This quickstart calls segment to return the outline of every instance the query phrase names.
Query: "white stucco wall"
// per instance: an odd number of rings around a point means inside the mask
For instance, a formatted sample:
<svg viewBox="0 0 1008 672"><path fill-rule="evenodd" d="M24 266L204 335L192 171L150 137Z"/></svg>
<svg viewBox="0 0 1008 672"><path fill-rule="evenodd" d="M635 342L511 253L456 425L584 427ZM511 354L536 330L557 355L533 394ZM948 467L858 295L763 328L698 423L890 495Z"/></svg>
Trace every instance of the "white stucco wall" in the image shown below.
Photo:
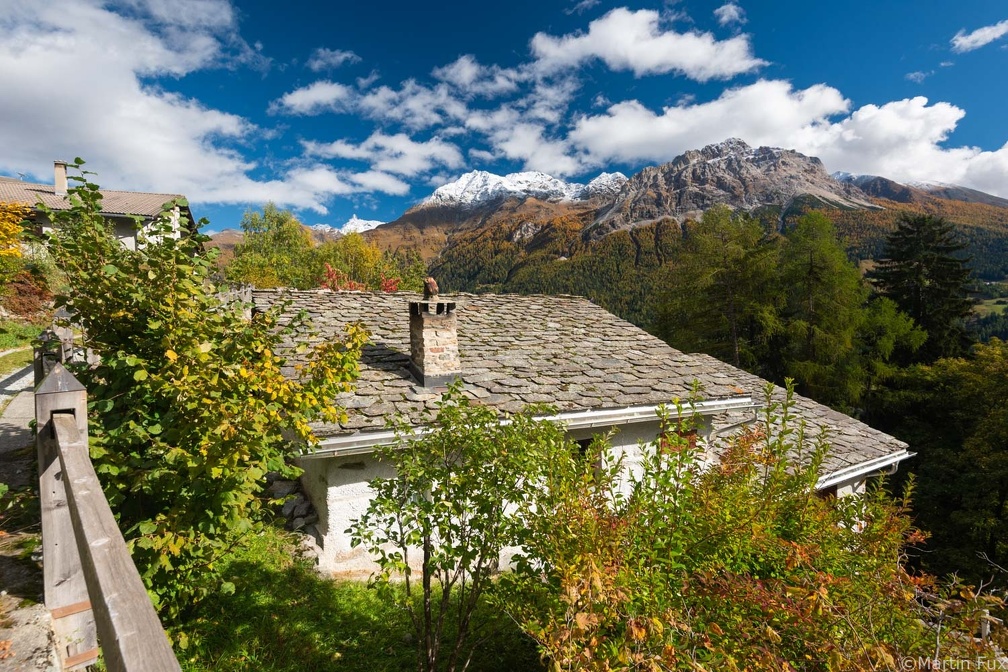
<svg viewBox="0 0 1008 672"><path fill-rule="evenodd" d="M362 548L352 549L346 530L367 508L372 492L368 485L373 478L394 476L394 469L369 454L340 457L303 457L300 464L304 470L301 481L319 516L316 526L321 538L321 551L319 555L320 570L346 576L367 577L377 566ZM621 426L612 436L611 442L615 456L621 456L628 475L640 476L639 442L652 442L658 436L659 424L657 420ZM574 440L588 439L595 435L606 433L612 427L586 429L569 432ZM512 553L505 551L503 558L506 562ZM629 478L623 484L629 490Z"/></svg>

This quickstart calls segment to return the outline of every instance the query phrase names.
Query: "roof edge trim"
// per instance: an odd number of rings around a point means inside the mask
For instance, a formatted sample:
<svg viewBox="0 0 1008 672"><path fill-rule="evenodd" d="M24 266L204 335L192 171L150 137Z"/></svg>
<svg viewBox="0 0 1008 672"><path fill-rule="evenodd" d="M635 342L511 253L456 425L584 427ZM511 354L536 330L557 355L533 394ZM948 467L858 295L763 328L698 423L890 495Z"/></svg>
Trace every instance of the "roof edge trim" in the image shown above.
<svg viewBox="0 0 1008 672"><path fill-rule="evenodd" d="M537 416L537 419L564 424L568 430L642 423L656 420L659 404L610 409L569 411L547 416ZM396 439L395 431L388 430L378 430L368 432L332 437L321 441L317 450L301 456L300 459L319 459L333 457L360 455L371 453L376 447L393 443ZM694 412L704 416L734 410L745 410L757 407L749 395L696 402L690 405ZM420 428L415 435L422 436L431 430ZM670 404L663 404L668 408L675 408ZM684 411L690 407L683 406Z"/></svg>

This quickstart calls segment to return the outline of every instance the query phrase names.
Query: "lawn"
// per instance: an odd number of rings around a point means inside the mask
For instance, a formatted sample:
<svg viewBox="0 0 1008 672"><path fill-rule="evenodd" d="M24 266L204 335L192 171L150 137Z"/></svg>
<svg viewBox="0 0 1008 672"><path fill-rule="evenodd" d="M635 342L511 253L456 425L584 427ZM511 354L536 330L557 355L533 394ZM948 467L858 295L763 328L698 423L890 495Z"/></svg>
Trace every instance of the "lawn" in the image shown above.
<svg viewBox="0 0 1008 672"><path fill-rule="evenodd" d="M227 573L236 586L235 594L217 596L206 601L187 623L172 630L173 637L188 637L188 649L175 648L185 671L228 670L309 672L335 670L353 672L414 671L416 667L412 630L407 615L381 599L378 593L360 582L331 580L320 576L307 560L295 558L290 537L284 532L272 528L256 538L228 564ZM469 669L475 672L502 672L543 670L534 646L503 613L496 616L497 632L478 650Z"/></svg>

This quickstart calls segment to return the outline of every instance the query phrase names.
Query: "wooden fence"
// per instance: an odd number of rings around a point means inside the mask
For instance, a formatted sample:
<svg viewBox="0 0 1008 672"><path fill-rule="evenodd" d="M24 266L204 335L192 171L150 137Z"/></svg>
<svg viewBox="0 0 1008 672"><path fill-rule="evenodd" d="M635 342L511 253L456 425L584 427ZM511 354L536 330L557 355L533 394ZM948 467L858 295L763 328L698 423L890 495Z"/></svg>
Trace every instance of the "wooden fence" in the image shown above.
<svg viewBox="0 0 1008 672"><path fill-rule="evenodd" d="M63 334L50 333L35 354L35 406L40 485L45 603L52 616L56 643L65 670L78 669L97 661L100 641L105 666L111 672L179 671L180 667L113 516L89 458L86 389L61 363L72 355L72 345Z"/></svg>

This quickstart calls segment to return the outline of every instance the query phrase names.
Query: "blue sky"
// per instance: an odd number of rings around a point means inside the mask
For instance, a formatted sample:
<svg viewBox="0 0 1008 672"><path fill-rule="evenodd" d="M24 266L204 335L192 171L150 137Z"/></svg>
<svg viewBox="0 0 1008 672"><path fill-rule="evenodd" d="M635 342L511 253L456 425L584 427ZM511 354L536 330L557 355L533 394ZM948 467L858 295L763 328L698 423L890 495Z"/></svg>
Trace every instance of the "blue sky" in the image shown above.
<svg viewBox="0 0 1008 672"><path fill-rule="evenodd" d="M602 0L422 3L190 0L0 0L0 174L50 183L53 159L85 158L104 188L184 193L215 230L237 226L244 211L271 201L295 211L305 223L340 225L352 216L389 222L445 182L475 168L500 173L534 169L582 183L605 171L632 172L733 135L751 144L788 147L822 158L828 170L878 174L905 181L960 183L1008 198L1008 4L988 0L833 3L786 1L608 3Z"/></svg>

